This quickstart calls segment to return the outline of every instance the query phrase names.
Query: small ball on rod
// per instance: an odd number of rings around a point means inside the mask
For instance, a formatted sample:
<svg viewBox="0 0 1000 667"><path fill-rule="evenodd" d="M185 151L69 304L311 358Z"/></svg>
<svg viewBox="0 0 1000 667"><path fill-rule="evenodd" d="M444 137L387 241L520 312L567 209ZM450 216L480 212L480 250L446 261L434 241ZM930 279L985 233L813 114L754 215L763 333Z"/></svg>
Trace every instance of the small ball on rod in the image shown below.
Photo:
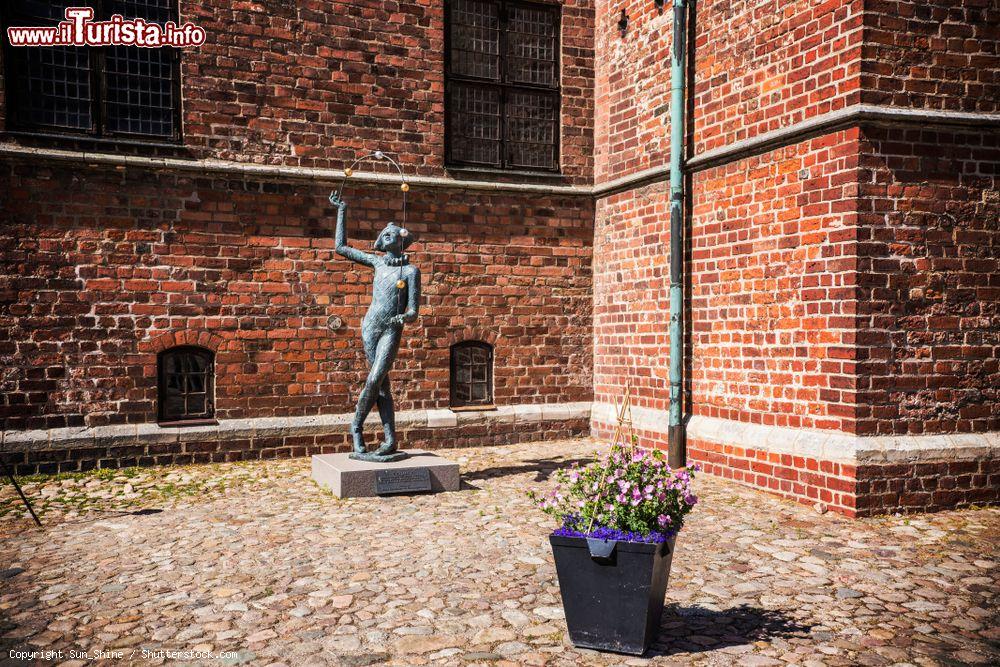
<svg viewBox="0 0 1000 667"><path fill-rule="evenodd" d="M409 184L405 182L401 184L400 188L403 192L407 192L409 189Z"/></svg>
<svg viewBox="0 0 1000 667"><path fill-rule="evenodd" d="M353 174L353 169L349 167L344 170L345 177L350 178Z"/></svg>

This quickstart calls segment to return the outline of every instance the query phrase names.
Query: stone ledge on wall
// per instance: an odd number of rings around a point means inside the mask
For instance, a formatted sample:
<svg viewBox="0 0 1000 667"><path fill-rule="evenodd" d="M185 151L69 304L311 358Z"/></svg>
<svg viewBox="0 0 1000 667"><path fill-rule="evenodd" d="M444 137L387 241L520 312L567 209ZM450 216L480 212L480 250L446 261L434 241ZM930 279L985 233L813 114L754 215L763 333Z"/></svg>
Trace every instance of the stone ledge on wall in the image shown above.
<svg viewBox="0 0 1000 667"><path fill-rule="evenodd" d="M686 432L688 438L840 463L861 464L901 463L996 458L1000 453L1000 432L919 435L857 436L841 432L767 425L696 415L690 418ZM640 407L632 407L633 425L645 431L667 433L667 411ZM592 412L594 421L608 424L615 424L615 405L595 403Z"/></svg>
<svg viewBox="0 0 1000 667"><path fill-rule="evenodd" d="M65 450L100 447L119 447L140 444L166 444L198 441L236 440L250 438L281 438L349 433L353 413L325 415L220 420L218 424L183 427L162 427L156 424L121 425L89 428L85 427L22 431L0 431L0 446L5 454L51 450ZM411 410L398 412L396 418L399 430L449 427L498 423L521 424L589 419L591 407L589 401L548 405L521 404L498 407L494 410L456 412L449 409ZM377 413L372 412L365 424L376 428L379 422Z"/></svg>

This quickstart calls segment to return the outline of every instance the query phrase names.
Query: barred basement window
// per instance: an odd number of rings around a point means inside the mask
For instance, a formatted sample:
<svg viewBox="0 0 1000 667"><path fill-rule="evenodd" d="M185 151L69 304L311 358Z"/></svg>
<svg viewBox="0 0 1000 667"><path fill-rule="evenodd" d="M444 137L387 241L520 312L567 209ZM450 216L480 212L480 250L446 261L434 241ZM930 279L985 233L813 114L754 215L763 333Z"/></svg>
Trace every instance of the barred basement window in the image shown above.
<svg viewBox="0 0 1000 667"><path fill-rule="evenodd" d="M451 405L456 406L493 405L493 348L489 344L479 341L465 341L451 347Z"/></svg>
<svg viewBox="0 0 1000 667"><path fill-rule="evenodd" d="M559 45L560 15L558 5L506 0L450 0L446 14L447 161L450 165L487 167L515 170L558 170L560 97Z"/></svg>
<svg viewBox="0 0 1000 667"><path fill-rule="evenodd" d="M131 46L79 47L11 47L5 38L4 59L9 129L36 133L52 133L101 137L178 140L180 135L179 51L171 47L147 48ZM94 21L107 20L115 14L162 24L168 21L178 22L178 0L93 0L83 3L76 0L18 0L2 11L3 26L54 26L64 19L66 6L89 6L95 9Z"/></svg>
<svg viewBox="0 0 1000 667"><path fill-rule="evenodd" d="M158 358L158 418L160 423L184 422L210 420L214 418L214 355L210 350L191 346L181 346L162 351Z"/></svg>

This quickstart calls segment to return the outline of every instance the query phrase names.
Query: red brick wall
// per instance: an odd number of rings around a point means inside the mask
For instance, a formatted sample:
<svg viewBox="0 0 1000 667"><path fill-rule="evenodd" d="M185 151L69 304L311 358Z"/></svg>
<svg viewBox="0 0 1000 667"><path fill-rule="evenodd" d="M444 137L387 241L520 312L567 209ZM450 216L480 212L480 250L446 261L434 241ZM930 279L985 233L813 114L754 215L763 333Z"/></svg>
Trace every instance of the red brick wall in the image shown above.
<svg viewBox="0 0 1000 667"><path fill-rule="evenodd" d="M617 2L598 0L595 21L596 67L595 72L595 180L599 183L649 168L666 164L669 159L669 139L666 132L668 118L671 23L669 6L660 14L653 3L640 0ZM627 11L630 20L624 38L617 27L622 8Z"/></svg>
<svg viewBox="0 0 1000 667"><path fill-rule="evenodd" d="M782 426L854 430L856 248L858 133L856 129L837 132L697 173L693 178L690 278L690 381L694 414Z"/></svg>
<svg viewBox="0 0 1000 667"><path fill-rule="evenodd" d="M370 298L370 275L334 255L328 187L99 168L57 168L34 163L0 164L0 188L5 195L0 212L0 413L5 427L13 429L155 421L155 339L168 332L211 332L217 357L218 416L225 418L348 412L352 410L365 365L358 328ZM587 198L429 190L413 187L407 225L419 235L411 256L423 272L424 298L420 320L409 327L393 376L400 410L448 405L449 343L471 335L496 344L496 399L499 404L565 402L591 399L591 228L594 213ZM387 219L398 219L398 188L348 187L350 233L358 247L367 247ZM333 332L326 327L330 316L342 317L343 327Z"/></svg>
<svg viewBox="0 0 1000 667"><path fill-rule="evenodd" d="M745 0L711 0L689 3L694 47L693 115L694 153L700 153L859 102L862 22L862 0L811 0L752 2ZM597 162L594 175L600 183L648 168L666 165L669 160L670 51L672 47L672 10L668 2L662 12L651 2L632 0L617 3L602 0L597 3L596 36L597 53L596 86L597 113L595 132ZM622 8L629 14L628 27L623 37L616 26Z"/></svg>
<svg viewBox="0 0 1000 667"><path fill-rule="evenodd" d="M185 144L197 155L251 162L336 168L377 147L397 155L410 173L442 175L444 164L444 2L361 0L340 1L316 0L305 5L274 0L251 2L181 0L182 16L208 31L207 43L184 52L182 70ZM568 181L589 182L592 168L593 0L571 0L562 4L562 85L563 94L562 167Z"/></svg>
<svg viewBox="0 0 1000 667"><path fill-rule="evenodd" d="M1000 328L998 146L995 131L952 133L920 129L878 129L865 126L834 130L688 176L687 291L686 410L693 415L784 427L822 429L862 435L979 432L1000 429ZM987 2L755 2L711 0L693 6L695 50L691 152L696 155L858 103L988 112L997 110L997 6ZM613 403L631 378L633 404L647 409L637 434L642 445L665 447L668 388L668 185L660 181L597 199L594 247L594 352L595 402ZM991 461L853 466L848 451L825 460L768 452L766 442L726 444L691 437L687 455L712 473L852 516L889 511L912 511L998 500L1000 480ZM599 3L597 13L596 182L601 183L651 167L668 162L670 7L660 16L651 2ZM631 19L624 37L613 27L623 6ZM594 435L610 437L611 426L598 417ZM796 433L791 429L773 436L786 441Z"/></svg>
<svg viewBox="0 0 1000 667"><path fill-rule="evenodd" d="M994 132L957 133L924 129L870 129L861 136L859 244L859 298L858 371L859 433L887 434L954 432L978 432L1000 429L1000 137Z"/></svg>
<svg viewBox="0 0 1000 667"><path fill-rule="evenodd" d="M669 212L664 185L657 184L598 199L594 235L594 391L596 400L609 403L620 396L625 379L632 378L633 398L638 406L666 408L667 398L669 278L668 274Z"/></svg>
<svg viewBox="0 0 1000 667"><path fill-rule="evenodd" d="M700 153L773 130L856 103L860 100L860 80L863 0L710 0L693 3L695 25L694 154Z"/></svg>
<svg viewBox="0 0 1000 667"><path fill-rule="evenodd" d="M264 164L340 168L377 147L396 156L410 174L444 176L444 1L315 0L306 4L276 0L249 2L179 0L181 17L207 30L206 43L183 51L181 61L183 148L186 155ZM561 86L562 94L561 165L565 183L590 183L593 167L593 79L594 73L593 0L561 1ZM0 67L0 129L5 128L3 73Z"/></svg>
<svg viewBox="0 0 1000 667"><path fill-rule="evenodd" d="M696 173L689 180L689 352L686 364L692 413L783 426L831 429L861 434L978 431L996 429L997 342L994 286L997 152L993 136L853 129L834 132ZM693 141L696 154L862 101L893 101L861 95L861 34L867 35L865 72L899 72L909 62L908 80L938 79L935 95L966 96L977 110L988 110L998 34L987 26L995 10L978 3L876 3L844 2L749 3L736 1L698 2L693 10L695 50ZM598 199L595 228L595 391L598 400L610 401L631 376L639 406L666 408L669 214L666 183L657 183ZM665 163L669 156L668 98L671 12L658 13L652 3L599 4L597 14L597 182ZM613 25L621 6L631 19L623 37ZM886 84L869 75L864 84L873 89ZM940 106L927 99L909 101L912 106Z"/></svg>
<svg viewBox="0 0 1000 667"><path fill-rule="evenodd" d="M863 100L868 103L917 108L988 112L1000 111L1000 6L994 0L865 0L865 40L862 73Z"/></svg>

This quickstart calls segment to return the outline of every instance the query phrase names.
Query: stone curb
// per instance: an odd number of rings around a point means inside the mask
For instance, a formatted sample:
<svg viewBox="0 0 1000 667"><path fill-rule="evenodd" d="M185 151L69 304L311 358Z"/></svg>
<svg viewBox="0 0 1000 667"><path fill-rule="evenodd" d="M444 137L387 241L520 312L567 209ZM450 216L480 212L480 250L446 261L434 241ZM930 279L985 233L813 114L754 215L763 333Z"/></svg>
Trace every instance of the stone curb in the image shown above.
<svg viewBox="0 0 1000 667"><path fill-rule="evenodd" d="M763 425L697 415L690 418L687 428L688 438L853 465L992 459L1000 455L1000 432L953 434L874 436L857 436L841 432ZM632 407L633 424L636 428L666 434L668 411L641 407ZM616 424L615 405L603 403L593 403L593 421L605 424Z"/></svg>
<svg viewBox="0 0 1000 667"><path fill-rule="evenodd" d="M120 425L89 428L79 427L23 431L0 431L0 445L5 453L30 452L48 449L56 450L115 447L141 444L190 442L336 434L348 433L354 413L326 415L222 420L217 424L182 427L162 427L156 424ZM449 409L412 410L399 412L396 416L398 428L448 428L473 424L502 423L538 423L591 418L591 402L546 405L519 404L499 407L493 410L455 412ZM377 413L371 413L365 425L378 425Z"/></svg>

